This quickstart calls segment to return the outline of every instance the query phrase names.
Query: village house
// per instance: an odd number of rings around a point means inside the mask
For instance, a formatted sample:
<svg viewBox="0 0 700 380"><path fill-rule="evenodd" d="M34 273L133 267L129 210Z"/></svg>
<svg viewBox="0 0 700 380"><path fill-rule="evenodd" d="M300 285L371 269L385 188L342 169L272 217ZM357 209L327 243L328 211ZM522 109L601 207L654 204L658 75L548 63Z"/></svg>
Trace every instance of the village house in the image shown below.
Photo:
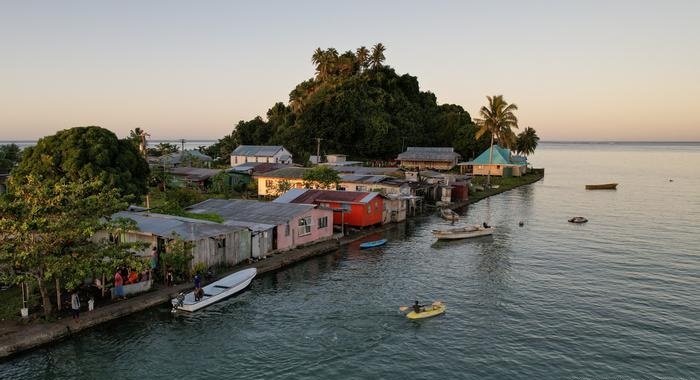
<svg viewBox="0 0 700 380"><path fill-rule="evenodd" d="M246 145L239 145L231 154L231 167L244 163L252 162L259 163L273 163L292 164L292 154L282 146L268 146Z"/></svg>
<svg viewBox="0 0 700 380"><path fill-rule="evenodd" d="M242 227L246 227L252 231L252 258L263 257L273 251L283 251L310 244L330 239L333 235L332 224L333 212L328 209L321 208L311 204L288 204L243 200L209 199L186 208L188 212L216 214L222 217L225 225Z"/></svg>
<svg viewBox="0 0 700 380"><path fill-rule="evenodd" d="M161 166L167 168L184 167L182 166L193 167L210 167L212 161L211 157L196 150L183 150L185 151L171 153L158 157L149 157L148 159L150 166Z"/></svg>
<svg viewBox="0 0 700 380"><path fill-rule="evenodd" d="M525 157L513 155L510 150L499 145L494 145L491 160L491 164L489 164L490 148L485 151L472 161L459 163L461 173L475 175L487 175L509 177L516 176L521 176L527 173L527 161Z"/></svg>
<svg viewBox="0 0 700 380"><path fill-rule="evenodd" d="M457 163L460 156L458 153L454 152L454 148L450 147L408 147L406 151L398 155L397 160L400 162L400 166L409 169L416 169L421 170L425 169L444 170L444 171L452 169Z"/></svg>
<svg viewBox="0 0 700 380"><path fill-rule="evenodd" d="M278 196L286 190L291 189L299 189L304 187L304 182L303 177L305 172L311 169L298 167L289 167L275 170L265 173L256 176L258 195L264 197L274 197ZM282 189L287 185L288 189Z"/></svg>
<svg viewBox="0 0 700 380"><path fill-rule="evenodd" d="M292 189L273 201L273 203L285 204L289 203L296 204L315 204L327 209L333 210L333 224L340 226L349 226L362 228L382 224L384 221L384 196L376 192L364 192L306 189Z"/></svg>
<svg viewBox="0 0 700 380"><path fill-rule="evenodd" d="M385 195L392 194L399 194L410 195L411 191L410 187L406 181L397 178L384 175L372 175L350 174L339 174L340 180L338 187L339 190L354 191L369 191L380 192Z"/></svg>
<svg viewBox="0 0 700 380"><path fill-rule="evenodd" d="M187 167L176 167L167 169L166 172L171 175L170 185L178 187L194 187L202 189L211 184L211 178L223 172L221 169L211 169Z"/></svg>

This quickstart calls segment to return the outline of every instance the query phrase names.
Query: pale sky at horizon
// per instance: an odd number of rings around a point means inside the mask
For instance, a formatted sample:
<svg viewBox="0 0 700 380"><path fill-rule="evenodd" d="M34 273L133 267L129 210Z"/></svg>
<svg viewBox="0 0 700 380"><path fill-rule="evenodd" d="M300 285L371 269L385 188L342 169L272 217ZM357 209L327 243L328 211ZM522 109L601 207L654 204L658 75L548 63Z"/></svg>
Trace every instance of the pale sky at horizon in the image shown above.
<svg viewBox="0 0 700 380"><path fill-rule="evenodd" d="M482 2L438 1L346 2L316 1L239 3L231 1L4 1L0 8L0 140L32 140L73 126L100 125L123 137L136 126L148 131L154 139L217 139L231 132L237 121L264 115L276 101L287 103L292 87L315 74L310 59L313 49L333 47L342 52L382 42L387 48L385 61L399 73L417 76L422 91L432 91L440 103L460 104L475 118L487 95L503 94L506 100L517 104L521 129L531 125L544 140L700 141L700 68L700 1L520 1Z"/></svg>

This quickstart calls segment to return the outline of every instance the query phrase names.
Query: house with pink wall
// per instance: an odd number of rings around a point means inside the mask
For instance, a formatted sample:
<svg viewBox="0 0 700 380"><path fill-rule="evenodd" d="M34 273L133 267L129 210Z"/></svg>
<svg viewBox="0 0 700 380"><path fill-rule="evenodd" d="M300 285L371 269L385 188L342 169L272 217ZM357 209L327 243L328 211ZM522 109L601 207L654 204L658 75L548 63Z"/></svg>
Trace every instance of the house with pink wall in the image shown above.
<svg viewBox="0 0 700 380"><path fill-rule="evenodd" d="M210 199L188 207L187 211L194 213L201 213L216 214L222 217L225 225L249 228L252 236L251 253L252 258L264 257L272 251L284 251L330 239L333 234L333 211L313 204L289 204L244 200Z"/></svg>

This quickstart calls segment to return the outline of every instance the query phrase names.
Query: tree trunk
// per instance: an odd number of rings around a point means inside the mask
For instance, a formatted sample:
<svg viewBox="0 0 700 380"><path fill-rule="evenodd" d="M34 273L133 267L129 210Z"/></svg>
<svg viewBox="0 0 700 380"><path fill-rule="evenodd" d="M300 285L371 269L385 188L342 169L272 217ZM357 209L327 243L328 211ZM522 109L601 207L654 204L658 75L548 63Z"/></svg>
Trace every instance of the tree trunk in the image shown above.
<svg viewBox="0 0 700 380"><path fill-rule="evenodd" d="M494 137L494 136L492 132L490 148L489 161L489 165L487 177L487 184L489 187L491 183L490 181L492 166L493 145Z"/></svg>
<svg viewBox="0 0 700 380"><path fill-rule="evenodd" d="M48 317L48 316L52 314L53 310L49 295L45 285L40 275L36 276L37 281L37 285L39 288L42 300L42 304L44 311L44 315Z"/></svg>
<svg viewBox="0 0 700 380"><path fill-rule="evenodd" d="M56 291L57 309L58 311L62 310L61 293L60 281L57 277L55 280Z"/></svg>

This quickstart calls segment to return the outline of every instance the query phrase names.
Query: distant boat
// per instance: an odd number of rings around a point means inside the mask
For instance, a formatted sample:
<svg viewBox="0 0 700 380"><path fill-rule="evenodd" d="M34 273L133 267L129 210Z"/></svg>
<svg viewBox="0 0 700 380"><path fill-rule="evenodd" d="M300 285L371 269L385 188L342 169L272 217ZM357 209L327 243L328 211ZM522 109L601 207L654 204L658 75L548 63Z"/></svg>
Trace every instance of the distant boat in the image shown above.
<svg viewBox="0 0 700 380"><path fill-rule="evenodd" d="M360 244L360 248L363 249L365 249L377 247L383 245L387 242L387 239L380 239L380 240L365 242Z"/></svg>
<svg viewBox="0 0 700 380"><path fill-rule="evenodd" d="M589 221L584 217L578 216L577 216L568 220L568 222L572 223L576 223L580 224L581 223L585 223Z"/></svg>
<svg viewBox="0 0 700 380"><path fill-rule="evenodd" d="M610 183L606 184L601 184L585 185L586 190L615 190L618 184L616 183Z"/></svg>
<svg viewBox="0 0 700 380"><path fill-rule="evenodd" d="M458 228L454 228L442 230L432 230L432 234L440 240L446 240L461 239L478 237L483 236L491 235L495 229L493 226L485 227L478 225L474 225L465 227Z"/></svg>
<svg viewBox="0 0 700 380"><path fill-rule="evenodd" d="M194 291L184 294L176 298L172 299L173 311L180 310L191 312L195 311L233 295L238 292L246 288L257 274L257 268L250 268L236 272L210 284L202 287L203 292L203 296L200 300L195 301Z"/></svg>
<svg viewBox="0 0 700 380"><path fill-rule="evenodd" d="M444 219L451 221L455 221L459 220L459 215L454 211L448 208L441 208L440 211L440 216Z"/></svg>

